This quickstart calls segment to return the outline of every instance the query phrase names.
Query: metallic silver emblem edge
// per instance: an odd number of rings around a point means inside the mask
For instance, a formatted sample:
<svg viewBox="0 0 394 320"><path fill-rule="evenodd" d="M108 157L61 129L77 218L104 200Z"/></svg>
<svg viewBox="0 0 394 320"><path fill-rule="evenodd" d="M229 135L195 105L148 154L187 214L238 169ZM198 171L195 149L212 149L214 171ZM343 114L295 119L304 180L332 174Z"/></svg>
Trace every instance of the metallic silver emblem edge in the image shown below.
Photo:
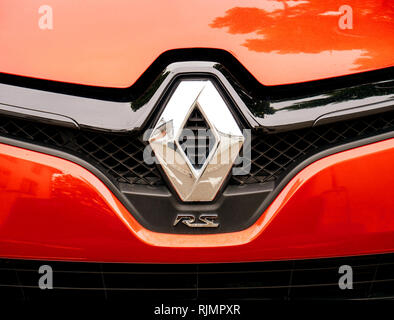
<svg viewBox="0 0 394 320"><path fill-rule="evenodd" d="M181 200L186 201L212 201L215 197L229 172L244 142L244 136L225 102L213 83L209 80L182 80L168 101L161 115L150 136L149 141L156 157ZM178 141L189 115L196 107L200 110L207 122L216 140L211 152L200 169L194 168Z"/></svg>

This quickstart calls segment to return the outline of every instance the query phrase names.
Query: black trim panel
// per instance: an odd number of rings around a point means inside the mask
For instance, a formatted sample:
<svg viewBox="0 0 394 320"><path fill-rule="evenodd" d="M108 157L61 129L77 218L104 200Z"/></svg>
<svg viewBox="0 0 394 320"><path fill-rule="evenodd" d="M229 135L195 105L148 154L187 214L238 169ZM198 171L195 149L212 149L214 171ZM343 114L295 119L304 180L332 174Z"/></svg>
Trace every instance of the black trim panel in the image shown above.
<svg viewBox="0 0 394 320"><path fill-rule="evenodd" d="M322 91L317 94L312 94L294 99L285 99L273 100L254 108L249 107L259 125L270 131L285 131L340 121L372 114L394 110L394 79L375 82L327 91Z"/></svg>
<svg viewBox="0 0 394 320"><path fill-rule="evenodd" d="M389 67L377 70L363 72L347 75L300 83L271 86L266 86L260 83L230 52L221 49L205 48L197 48L174 49L166 51L159 55L133 85L127 88L116 88L84 85L54 81L8 74L4 73L0 73L0 83L47 91L103 100L122 102L128 102L139 98L163 72L170 64L178 62L207 61L216 61L226 69L231 71L232 75L236 78L245 90L254 97L268 97L274 100L285 98L294 98L317 93L326 90L331 90L383 80L393 79L394 71L394 67Z"/></svg>
<svg viewBox="0 0 394 320"><path fill-rule="evenodd" d="M151 230L158 232L177 234L200 234L223 233L233 232L245 229L251 225L261 215L260 206L262 200L266 198L274 188L274 183L266 183L264 184L256 184L244 186L229 186L211 202L203 203L183 203L172 193L165 187L158 187L154 189L141 186L126 184L121 184L121 191L128 199L135 209L139 216L142 217ZM174 222L177 216L182 214L187 215L191 214L195 216L197 221L200 215L217 215L218 219L214 221L220 224L215 228L191 228L180 222L174 226Z"/></svg>
<svg viewBox="0 0 394 320"><path fill-rule="evenodd" d="M261 87L259 92L249 90L236 78L225 67L217 62L199 61L190 61L172 63L162 70L159 75L142 94L137 97L129 96L125 99L111 101L107 99L86 97L68 94L25 88L19 86L4 84L0 84L0 113L11 114L15 116L26 116L44 122L46 117L52 121L68 126L72 125L92 129L116 132L130 131L141 128L147 125L149 117L159 108L162 97L169 92L171 85L181 77L204 77L215 78L217 84L229 95L241 112L242 116L247 121L247 126L252 128L261 127L270 132L285 131L335 121L342 118L362 116L369 113L383 112L394 108L394 84L392 68L380 73L367 73L371 75L370 81L360 83L349 76L348 81L343 88L329 88L320 86L320 91L312 90L316 82L309 83L307 87L311 91L303 94L303 90L296 91L294 87L290 87L288 92L280 91L281 95L272 94L273 87L268 92L266 87ZM377 74L383 75L381 79L375 79ZM336 80L342 84L341 79ZM289 91L294 94L289 96Z"/></svg>
<svg viewBox="0 0 394 320"><path fill-rule="evenodd" d="M128 131L133 128L133 120L136 116L132 111L130 102L114 102L62 94L39 90L0 84L0 113L16 116L17 117L28 118L47 123L52 123L55 115L57 125L80 127L91 128L97 130L112 131L117 132Z"/></svg>

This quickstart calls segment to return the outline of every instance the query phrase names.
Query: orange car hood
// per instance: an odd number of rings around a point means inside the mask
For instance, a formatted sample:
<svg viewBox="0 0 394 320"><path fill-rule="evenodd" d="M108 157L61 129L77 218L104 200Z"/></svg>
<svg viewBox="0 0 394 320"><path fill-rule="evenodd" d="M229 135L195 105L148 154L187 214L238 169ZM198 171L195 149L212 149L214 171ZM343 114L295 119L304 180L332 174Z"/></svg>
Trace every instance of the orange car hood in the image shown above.
<svg viewBox="0 0 394 320"><path fill-rule="evenodd" d="M243 1L227 0L155 0L134 1L126 0L50 0L43 2L52 7L53 29L43 30L39 28L39 20L43 15L39 10L43 0L0 0L0 72L50 80L109 87L130 87L159 55L168 50L180 48L206 47L224 49L232 54L264 85L274 85L302 82L377 69L392 66L394 58L394 0L350 0L344 2L352 9L353 20L351 29L341 29L339 21L342 15L339 8L344 4L343 0L307 1L247 0Z"/></svg>

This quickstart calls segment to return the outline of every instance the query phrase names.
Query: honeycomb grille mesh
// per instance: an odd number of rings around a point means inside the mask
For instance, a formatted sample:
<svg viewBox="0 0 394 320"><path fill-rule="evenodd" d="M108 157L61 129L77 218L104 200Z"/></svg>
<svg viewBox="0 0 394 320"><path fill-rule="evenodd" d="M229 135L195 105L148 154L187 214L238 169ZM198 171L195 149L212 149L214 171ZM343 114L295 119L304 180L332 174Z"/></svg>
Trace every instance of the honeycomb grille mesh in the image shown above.
<svg viewBox="0 0 394 320"><path fill-rule="evenodd" d="M288 171L290 167L315 153L327 148L340 144L385 132L394 130L394 111L388 112L376 115L309 128L273 134L265 134L260 130L253 133L251 140L251 153L250 172L243 175L232 175L230 183L235 184L249 184L265 182L279 179L284 174Z"/></svg>
<svg viewBox="0 0 394 320"><path fill-rule="evenodd" d="M51 125L16 119L2 117L0 120L0 135L4 135L19 138L43 145L57 148L72 153L81 157L99 167L117 181L127 183L149 185L159 185L163 182L160 174L156 166L146 164L143 160L143 153L145 144L138 133L124 134L120 135L63 128Z"/></svg>
<svg viewBox="0 0 394 320"><path fill-rule="evenodd" d="M140 132L117 134L72 129L14 118L1 116L0 121L0 135L19 139L50 147L54 147L76 155L92 163L118 182L148 185L161 185L166 184L155 164L147 165L143 159L143 154L146 144L142 139ZM278 180L294 165L317 152L332 146L389 131L394 130L394 110L381 114L309 128L273 134L268 134L259 129L252 132L251 147L250 172L240 175L233 175L230 179L230 184L237 185L250 184Z"/></svg>

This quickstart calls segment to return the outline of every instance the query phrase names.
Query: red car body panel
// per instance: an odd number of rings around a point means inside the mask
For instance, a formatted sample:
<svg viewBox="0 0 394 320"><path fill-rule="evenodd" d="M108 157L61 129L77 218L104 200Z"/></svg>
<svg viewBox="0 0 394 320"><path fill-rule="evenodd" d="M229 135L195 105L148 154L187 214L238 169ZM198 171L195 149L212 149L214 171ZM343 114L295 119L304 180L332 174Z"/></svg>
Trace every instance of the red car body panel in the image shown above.
<svg viewBox="0 0 394 320"><path fill-rule="evenodd" d="M243 231L217 235L177 235L152 232L143 228L98 178L79 165L57 157L0 143L0 257L58 260L167 263L226 262L256 261L286 259L310 258L390 252L394 251L394 216L392 210L394 203L392 190L394 175L386 173L391 171L394 158L394 139L389 139L331 155L316 161L298 173L280 193L255 224Z"/></svg>
<svg viewBox="0 0 394 320"><path fill-rule="evenodd" d="M157 233L143 227L98 177L78 164L53 156L0 143L0 258L147 263L190 263L280 260L357 255L394 252L393 183L394 139L388 139L331 155L316 161L299 172L284 188L256 222L248 228L239 232L195 235ZM49 0L44 3L53 9L53 30L41 30L38 25L42 13L39 9L43 2L36 0L22 1L0 0L0 73L84 85L114 88L127 88L133 85L158 57L169 50L196 48L220 49L231 53L262 85L275 86L336 77L394 66L394 2L389 0L357 0L297 1L255 0L197 1L166 0L160 1L95 0L75 1ZM340 20L344 17L343 4L351 8L352 26L349 30L340 28Z"/></svg>
<svg viewBox="0 0 394 320"><path fill-rule="evenodd" d="M38 0L21 1L1 0L0 5L0 71L5 73L65 82L107 87L130 87L157 57L165 51L182 48L215 48L228 51L244 65L263 85L275 85L302 82L356 73L393 66L394 3L390 0L365 0L287 1L255 0L241 1L199 1L169 0L161 1L95 0L75 1L49 0L44 2L53 8L53 30L42 30L37 26L41 15L39 9L43 2ZM352 29L340 29L339 22L342 15L340 7L345 4L351 6L353 15Z"/></svg>

